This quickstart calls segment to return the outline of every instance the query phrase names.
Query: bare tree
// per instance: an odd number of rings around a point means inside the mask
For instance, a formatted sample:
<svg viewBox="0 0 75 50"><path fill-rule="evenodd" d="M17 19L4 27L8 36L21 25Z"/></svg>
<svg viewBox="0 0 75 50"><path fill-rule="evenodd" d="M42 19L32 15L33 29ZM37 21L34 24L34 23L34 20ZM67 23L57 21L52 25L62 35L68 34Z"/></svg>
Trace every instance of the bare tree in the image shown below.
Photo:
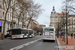
<svg viewBox="0 0 75 50"><path fill-rule="evenodd" d="M6 0L8 1L3 0L3 4L5 4L6 8L5 17L4 21L5 19L3 26L3 35L2 39L4 39L5 29L6 20L7 14L8 13L11 2L11 0Z"/></svg>
<svg viewBox="0 0 75 50"><path fill-rule="evenodd" d="M21 16L22 26L23 29L24 24L26 21L27 16L27 12L28 10L31 6L32 1L29 1L29 2L26 0L17 0L20 6L20 14L18 18L18 24L19 26L19 21Z"/></svg>
<svg viewBox="0 0 75 50"><path fill-rule="evenodd" d="M32 18L37 18L42 11L44 9L41 9L41 5L35 4L34 3L30 6L32 7L28 9L28 11L29 21L27 27L27 29L29 25Z"/></svg>
<svg viewBox="0 0 75 50"><path fill-rule="evenodd" d="M64 2L63 0L63 4L62 8L63 7L62 9L65 13L66 11L66 7L67 7L67 12L71 13L75 13L75 0L65 0ZM66 6L66 5L67 5L67 6Z"/></svg>

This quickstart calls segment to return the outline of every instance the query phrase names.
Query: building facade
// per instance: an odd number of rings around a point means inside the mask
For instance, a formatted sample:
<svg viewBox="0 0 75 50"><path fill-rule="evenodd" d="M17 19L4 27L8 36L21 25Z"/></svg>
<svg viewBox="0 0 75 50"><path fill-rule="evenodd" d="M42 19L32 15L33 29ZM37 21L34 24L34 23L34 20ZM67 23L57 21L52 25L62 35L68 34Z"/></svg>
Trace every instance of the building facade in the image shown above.
<svg viewBox="0 0 75 50"><path fill-rule="evenodd" d="M8 7L8 3L9 1L8 0L5 0L6 4L4 3L4 0L0 0L0 29L1 31L0 32L3 33L3 29L4 28L3 25L4 25L4 21L5 21L5 15ZM7 30L11 29L12 26L12 8L10 7L7 13L7 15L6 15L6 23L5 23L5 34L7 34ZM18 19L17 19L17 15L15 14L13 15L13 28L17 28L18 27ZM17 4L17 1L14 0L11 0L11 3L10 4L11 6L13 6L15 2ZM22 22L19 23L20 27L22 27ZM7 4L7 5L6 4Z"/></svg>
<svg viewBox="0 0 75 50"><path fill-rule="evenodd" d="M71 33L75 32L75 15L69 15L68 22L68 32Z"/></svg>
<svg viewBox="0 0 75 50"><path fill-rule="evenodd" d="M44 24L38 26L41 28L46 27L46 25L42 25Z"/></svg>
<svg viewBox="0 0 75 50"><path fill-rule="evenodd" d="M56 25L58 22L58 16L55 10L54 5L53 7L50 18L50 27L55 27L56 29Z"/></svg>
<svg viewBox="0 0 75 50"><path fill-rule="evenodd" d="M7 30L9 30L12 29L12 23L13 23L13 28L24 28L24 27L26 28L29 21L27 20L28 17L27 17L27 13L23 11L24 12L24 16L21 14L20 20L18 20L18 18L19 16L18 15L21 12L19 10L20 9L20 6L19 6L20 4L17 2L17 0L11 0L10 6L6 16L6 23L5 23L5 34L4 35L6 35L7 34ZM4 27L3 26L4 26L5 16L8 7L9 0L5 0L6 3L4 3L4 0L0 0L0 37L3 32L3 29ZM34 27L39 27L39 23L36 20L31 19L28 29L33 29ZM17 10L18 9L18 11L17 12L15 12L14 8ZM19 26L18 26L18 21L19 21ZM13 8L11 8L12 6ZM13 6L14 6L14 7ZM24 7L23 8L24 8ZM13 13L14 12L14 13ZM12 22L13 21L13 22Z"/></svg>
<svg viewBox="0 0 75 50"><path fill-rule="evenodd" d="M31 19L31 21L28 27L28 29L34 29L36 27L40 28L39 27L39 23L36 21L37 20ZM30 21L27 21L27 25L28 23Z"/></svg>
<svg viewBox="0 0 75 50"><path fill-rule="evenodd" d="M50 20L50 27L55 27L55 28L60 30L58 31L66 31L66 13L61 12L63 13L53 13L56 12L53 6L53 9L51 13ZM71 15L73 14L69 15L69 13L67 13L68 20L67 21L67 25L68 33L72 33L75 32L75 15Z"/></svg>

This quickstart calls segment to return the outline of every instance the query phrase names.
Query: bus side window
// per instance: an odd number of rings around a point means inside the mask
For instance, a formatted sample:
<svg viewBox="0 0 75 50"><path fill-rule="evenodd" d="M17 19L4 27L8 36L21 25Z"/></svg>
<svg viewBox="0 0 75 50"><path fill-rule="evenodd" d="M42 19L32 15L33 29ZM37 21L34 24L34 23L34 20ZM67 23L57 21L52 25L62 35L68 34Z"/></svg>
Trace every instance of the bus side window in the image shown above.
<svg viewBox="0 0 75 50"><path fill-rule="evenodd" d="M24 34L24 30L23 31L22 29L21 34Z"/></svg>

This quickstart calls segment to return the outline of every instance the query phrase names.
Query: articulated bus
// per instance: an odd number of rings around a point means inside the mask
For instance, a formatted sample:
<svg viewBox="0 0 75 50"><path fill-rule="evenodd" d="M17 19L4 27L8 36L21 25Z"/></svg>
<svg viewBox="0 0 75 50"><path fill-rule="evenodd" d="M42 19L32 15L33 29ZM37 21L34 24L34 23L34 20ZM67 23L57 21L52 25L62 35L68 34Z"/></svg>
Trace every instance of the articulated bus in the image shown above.
<svg viewBox="0 0 75 50"><path fill-rule="evenodd" d="M43 30L43 41L46 40L54 40L55 42L55 28L53 27L44 27Z"/></svg>
<svg viewBox="0 0 75 50"><path fill-rule="evenodd" d="M28 29L24 28L14 28L16 29L12 29L12 39L17 38L27 38L28 36Z"/></svg>

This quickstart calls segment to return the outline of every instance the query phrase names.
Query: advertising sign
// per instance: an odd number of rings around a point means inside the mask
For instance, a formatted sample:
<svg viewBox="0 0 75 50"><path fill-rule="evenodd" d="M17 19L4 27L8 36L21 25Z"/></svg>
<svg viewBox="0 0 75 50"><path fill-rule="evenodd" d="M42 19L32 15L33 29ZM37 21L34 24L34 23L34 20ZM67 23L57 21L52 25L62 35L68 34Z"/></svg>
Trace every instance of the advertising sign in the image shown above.
<svg viewBox="0 0 75 50"><path fill-rule="evenodd" d="M2 22L0 22L0 26L2 26Z"/></svg>

